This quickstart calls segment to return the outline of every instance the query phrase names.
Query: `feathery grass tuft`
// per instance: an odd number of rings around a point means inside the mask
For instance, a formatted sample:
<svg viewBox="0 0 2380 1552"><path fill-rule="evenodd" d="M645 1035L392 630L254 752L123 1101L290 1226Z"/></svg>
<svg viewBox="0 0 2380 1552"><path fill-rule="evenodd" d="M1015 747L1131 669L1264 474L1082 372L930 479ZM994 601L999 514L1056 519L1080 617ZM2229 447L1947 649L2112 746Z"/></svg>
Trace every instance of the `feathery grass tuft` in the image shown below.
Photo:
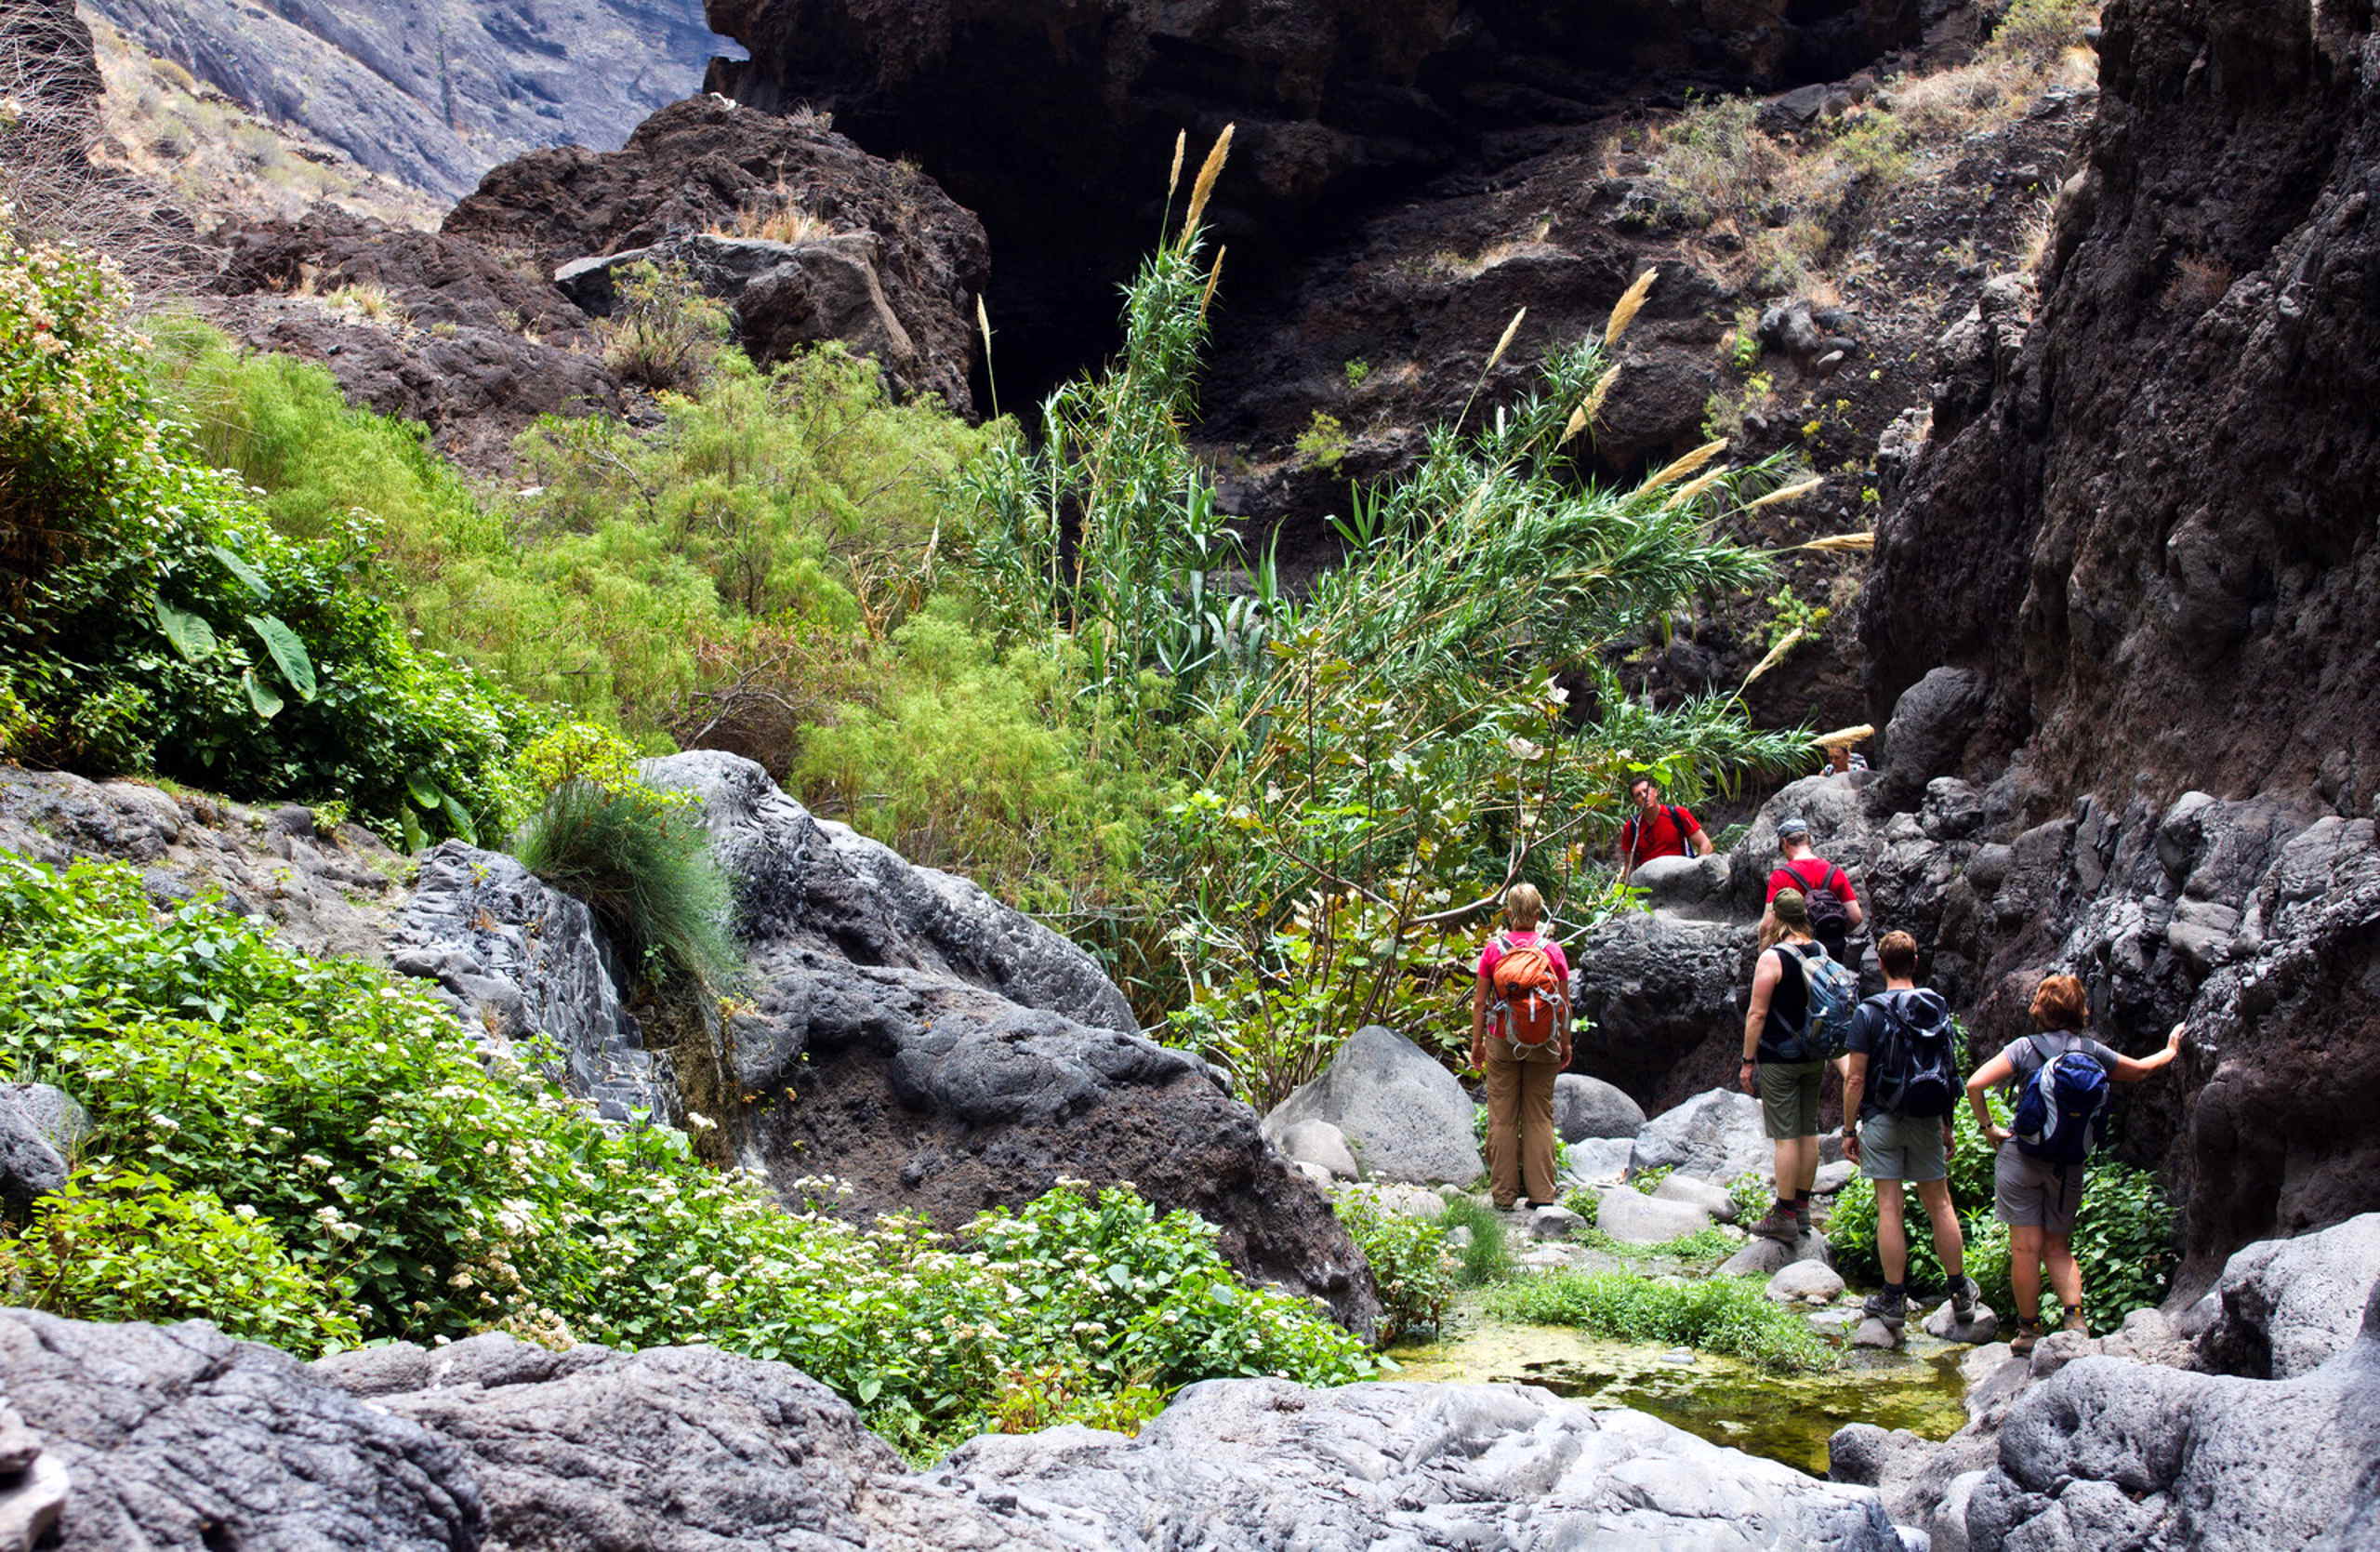
<svg viewBox="0 0 2380 1552"><path fill-rule="evenodd" d="M1648 269L1639 275L1616 303L1608 318L1603 338L1603 348L1607 353L1625 334L1645 303L1659 274L1658 270Z"/></svg>
<svg viewBox="0 0 2380 1552"><path fill-rule="evenodd" d="M1202 321L1206 318L1210 306L1218 287L1221 272L1228 249L1226 245L1218 248L1214 262L1210 269L1199 303L1198 315Z"/></svg>
<svg viewBox="0 0 2380 1552"><path fill-rule="evenodd" d="M1649 494L1693 474L1725 452L1729 444L1726 439L1718 439L1706 444L1683 456L1655 473L1639 487L1639 494Z"/></svg>
<svg viewBox="0 0 2380 1552"><path fill-rule="evenodd" d="M1194 240L1215 182L1225 164L1236 125L1227 125L1209 153L1195 180L1179 243L1185 250Z"/></svg>
<svg viewBox="0 0 2380 1552"><path fill-rule="evenodd" d="M1731 470L1723 466L1709 469L1674 491L1663 504L1666 510L1687 506L1729 475Z"/></svg>
<svg viewBox="0 0 2380 1552"><path fill-rule="evenodd" d="M1856 746L1873 737L1877 730L1871 724L1858 724L1813 736L1810 742L1812 747L1822 749Z"/></svg>
<svg viewBox="0 0 2380 1552"><path fill-rule="evenodd" d="M1825 537L1805 542L1794 548L1818 552L1872 552L1875 543L1875 536L1871 531Z"/></svg>
<svg viewBox="0 0 2380 1552"><path fill-rule="evenodd" d="M1823 476L1815 476L1770 492L1748 504L1747 511L1754 511L1786 503L1799 498L1821 488L1825 483Z"/></svg>

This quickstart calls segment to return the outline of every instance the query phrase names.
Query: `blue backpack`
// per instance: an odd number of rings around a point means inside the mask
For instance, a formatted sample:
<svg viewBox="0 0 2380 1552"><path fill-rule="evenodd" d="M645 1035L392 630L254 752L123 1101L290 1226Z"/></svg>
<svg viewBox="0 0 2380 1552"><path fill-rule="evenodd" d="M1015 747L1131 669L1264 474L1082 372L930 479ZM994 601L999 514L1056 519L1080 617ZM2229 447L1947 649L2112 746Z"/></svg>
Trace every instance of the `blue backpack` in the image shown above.
<svg viewBox="0 0 2380 1552"><path fill-rule="evenodd" d="M2021 1153L2064 1166L2082 1163L2104 1131L2111 1088L2105 1069L2096 1059L2082 1051L2055 1049L2037 1034L2030 1039L2042 1063L2019 1090L2011 1127Z"/></svg>
<svg viewBox="0 0 2380 1552"><path fill-rule="evenodd" d="M1829 955L1823 944L1811 943L1804 952L1791 945L1780 945L1801 967L1805 995L1805 1009L1801 1030L1783 1043L1779 1059L1789 1061L1829 1059L1842 1055L1846 1049L1849 1029L1858 1000L1857 972Z"/></svg>

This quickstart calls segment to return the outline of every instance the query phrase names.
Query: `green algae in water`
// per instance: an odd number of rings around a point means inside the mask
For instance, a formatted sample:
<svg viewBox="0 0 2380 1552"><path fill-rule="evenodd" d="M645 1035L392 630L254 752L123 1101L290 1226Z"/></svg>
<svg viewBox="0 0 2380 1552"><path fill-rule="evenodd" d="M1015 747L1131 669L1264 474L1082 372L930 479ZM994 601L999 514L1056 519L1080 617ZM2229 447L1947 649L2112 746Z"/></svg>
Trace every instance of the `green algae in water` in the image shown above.
<svg viewBox="0 0 2380 1552"><path fill-rule="evenodd" d="M1477 1323L1437 1343L1395 1351L1398 1380L1531 1384L1594 1406L1635 1408L1704 1439L1823 1477L1828 1466L1828 1440L1836 1429L1854 1421L1909 1430L1929 1439L1944 1439L1964 1424L1964 1384L1956 1360L1965 1349L1942 1346L1930 1354L1848 1352L1840 1368L1821 1373L1777 1377L1736 1359L1595 1338L1570 1327Z"/></svg>

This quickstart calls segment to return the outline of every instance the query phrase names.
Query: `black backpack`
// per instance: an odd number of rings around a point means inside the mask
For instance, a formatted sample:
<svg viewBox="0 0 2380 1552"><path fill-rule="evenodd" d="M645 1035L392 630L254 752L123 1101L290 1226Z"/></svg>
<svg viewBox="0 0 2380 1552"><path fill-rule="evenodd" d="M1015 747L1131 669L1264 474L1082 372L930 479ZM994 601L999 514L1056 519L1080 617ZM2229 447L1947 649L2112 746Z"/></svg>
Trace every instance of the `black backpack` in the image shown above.
<svg viewBox="0 0 2380 1552"><path fill-rule="evenodd" d="M1845 901L1833 886L1839 882L1848 882L1842 868L1832 865L1820 884L1812 888L1797 869L1788 863L1772 870L1771 882L1781 874L1787 882L1786 886L1804 893L1813 936L1827 946L1835 957L1843 960L1851 927Z"/></svg>
<svg viewBox="0 0 2380 1552"><path fill-rule="evenodd" d="M1887 993L1873 1000L1884 1024L1870 1064L1871 1090L1879 1108L1893 1115L1924 1119L1937 1119L1953 1115L1961 1090L1953 1020L1947 1017L1932 1028L1919 1028L1903 1015L1898 993Z"/></svg>

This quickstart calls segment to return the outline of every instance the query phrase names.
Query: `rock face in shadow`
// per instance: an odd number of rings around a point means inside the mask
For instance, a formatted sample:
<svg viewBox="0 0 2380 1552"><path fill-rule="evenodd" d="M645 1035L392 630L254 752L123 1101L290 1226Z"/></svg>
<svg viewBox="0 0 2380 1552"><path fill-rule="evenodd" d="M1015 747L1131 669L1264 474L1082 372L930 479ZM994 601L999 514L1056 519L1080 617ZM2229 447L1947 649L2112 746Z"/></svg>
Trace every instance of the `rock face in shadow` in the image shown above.
<svg viewBox="0 0 2380 1552"><path fill-rule="evenodd" d="M961 413L973 406L968 381L975 347L974 300L990 270L983 223L917 169L872 155L816 117L778 117L706 95L673 104L642 122L616 153L562 146L532 153L493 169L445 219L445 235L531 256L549 272L573 261L700 237L734 221L740 212L794 206L813 217L818 231L768 270L774 280L757 296L734 288L745 343L763 361L820 339L840 338L877 358L904 391L936 393ZM860 307L849 294L871 282L882 307Z"/></svg>
<svg viewBox="0 0 2380 1552"><path fill-rule="evenodd" d="M2380 495L2380 435L2363 408L2380 392L2380 312L2371 303L2380 248L2364 213L2380 139L2370 16L2361 8L2313 10L2275 0L2209 10L2175 0L2143 0L2111 14L2101 46L2103 104L2087 140L2087 166L2061 197L2037 316L1984 370L1984 391L1937 404L1932 436L1885 519L1860 618L1876 712L1937 665L1973 670L1987 696L1965 749L1971 775L2027 743L2035 816L2113 780L2172 797L2183 776L2217 793L2299 792L2360 812L2380 787L2380 550L2368 517Z"/></svg>
<svg viewBox="0 0 2380 1552"><path fill-rule="evenodd" d="M801 1177L829 1172L855 1187L843 1209L864 1214L915 1209L954 1228L988 1205L1024 1203L1065 1176L1099 1183L1129 1181L1161 1209L1187 1208L1219 1226L1223 1251L1244 1274L1323 1299L1344 1324L1368 1331L1379 1316L1369 1273L1320 1194L1263 1140L1255 1112L1229 1097L1205 1064L1141 1037L1121 995L1085 952L961 879L916 866L841 826L816 820L747 760L707 750L647 763L647 779L700 795L717 855L737 886L752 971L748 1002L725 1030L742 1103L730 1120L739 1158L786 1189Z"/></svg>
<svg viewBox="0 0 2380 1552"><path fill-rule="evenodd" d="M1543 129L1584 122L1631 77L1656 73L1732 87L1844 74L1924 32L1920 7L1904 0L1660 4L1646 0L1584 7L1512 0L1468 7L1434 0L1382 7L1339 0L1259 10L1206 0L1182 6L1130 0L1073 9L975 0L881 7L841 0L707 0L710 25L747 45L752 59L713 66L712 89L767 111L814 108L879 155L911 154L985 221L1003 264L993 318L1016 331L1002 376L1033 392L1105 350L1106 301L1157 230L1175 133L1185 128L1200 149L1227 123L1237 124L1232 172L1210 216L1249 275L1273 270L1373 196L1460 164L1485 135L1519 125Z"/></svg>

